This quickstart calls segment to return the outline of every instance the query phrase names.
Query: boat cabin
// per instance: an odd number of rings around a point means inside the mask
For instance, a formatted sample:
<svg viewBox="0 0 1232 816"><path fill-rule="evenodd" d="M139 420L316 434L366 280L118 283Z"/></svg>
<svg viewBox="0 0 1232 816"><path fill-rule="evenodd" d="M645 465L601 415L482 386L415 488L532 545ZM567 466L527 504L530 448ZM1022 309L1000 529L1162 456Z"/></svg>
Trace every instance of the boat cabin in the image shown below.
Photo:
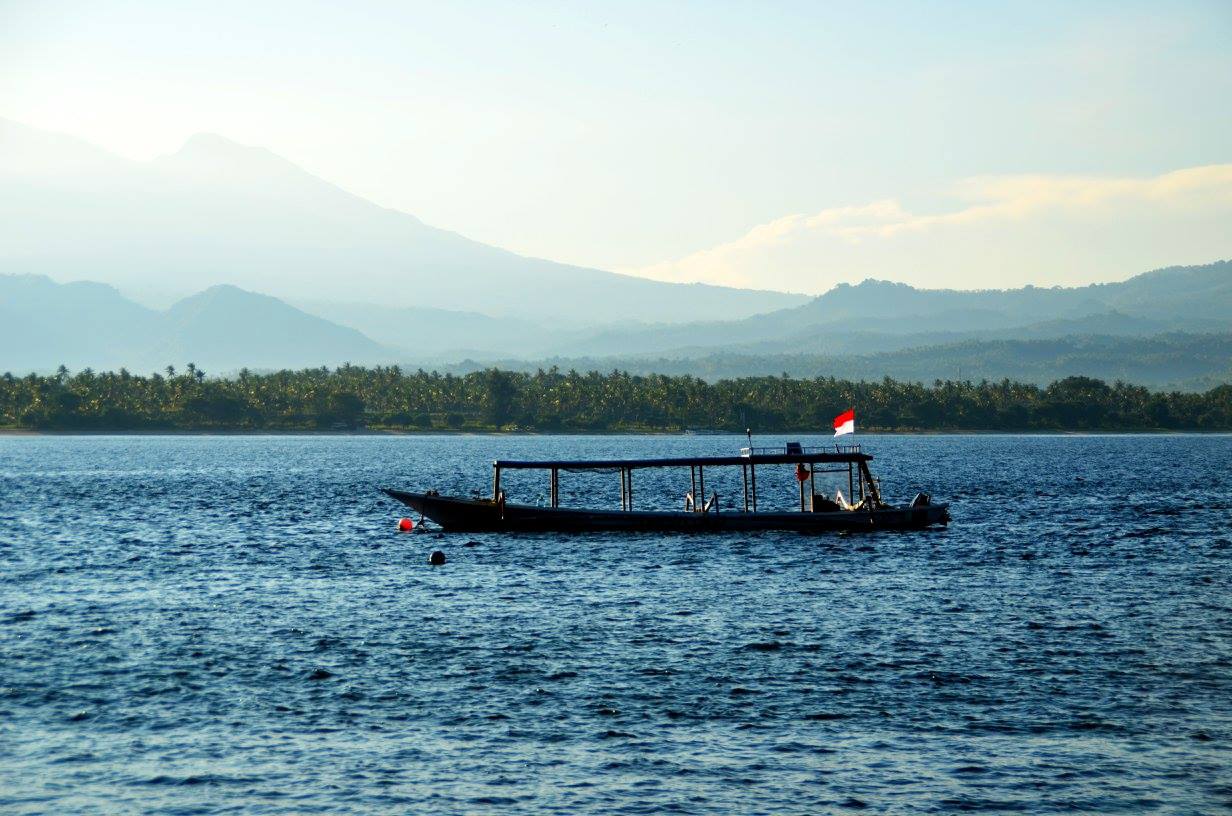
<svg viewBox="0 0 1232 816"><path fill-rule="evenodd" d="M549 505L553 510L560 507L560 472L619 473L620 482L621 511L634 511L634 471L651 468L689 468L689 490L685 495L685 510L705 514L717 509L715 500L706 500L706 468L739 467L742 475L744 512L758 512L757 466L795 464L801 512L829 512L870 508L881 505L879 485L867 466L873 457L862 452L859 445L838 445L819 447L806 447L797 442L789 442L781 447L744 447L738 456L725 456L600 460L552 460L538 461L498 460L493 463L492 502L502 502L501 472L513 470L547 470ZM816 474L841 474L847 474L847 502L841 494L833 500L816 492Z"/></svg>

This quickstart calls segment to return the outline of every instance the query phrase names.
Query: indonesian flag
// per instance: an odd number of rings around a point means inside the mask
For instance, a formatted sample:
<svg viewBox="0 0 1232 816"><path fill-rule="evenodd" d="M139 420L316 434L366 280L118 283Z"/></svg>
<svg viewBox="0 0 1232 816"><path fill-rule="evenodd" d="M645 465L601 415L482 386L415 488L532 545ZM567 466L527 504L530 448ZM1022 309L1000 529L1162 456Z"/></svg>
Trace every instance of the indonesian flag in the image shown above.
<svg viewBox="0 0 1232 816"><path fill-rule="evenodd" d="M835 417L833 424L836 437L842 435L855 433L855 420L854 409L851 409Z"/></svg>

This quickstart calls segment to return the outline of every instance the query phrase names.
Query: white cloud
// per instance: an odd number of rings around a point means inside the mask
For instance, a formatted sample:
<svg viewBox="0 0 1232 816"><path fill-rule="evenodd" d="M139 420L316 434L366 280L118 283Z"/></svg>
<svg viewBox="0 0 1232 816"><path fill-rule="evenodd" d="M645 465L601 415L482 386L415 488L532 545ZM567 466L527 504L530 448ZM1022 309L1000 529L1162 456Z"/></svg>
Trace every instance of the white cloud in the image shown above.
<svg viewBox="0 0 1232 816"><path fill-rule="evenodd" d="M654 279L821 292L840 282L876 277L935 287L982 288L1025 285L1066 285L1118 279L1158 266L1204 262L1232 256L1232 163L1188 168L1146 178L1028 175L976 177L964 180L947 192L954 205L938 212L916 213L892 198L863 205L829 208L812 215L793 214L757 226L738 239L672 261L626 271Z"/></svg>

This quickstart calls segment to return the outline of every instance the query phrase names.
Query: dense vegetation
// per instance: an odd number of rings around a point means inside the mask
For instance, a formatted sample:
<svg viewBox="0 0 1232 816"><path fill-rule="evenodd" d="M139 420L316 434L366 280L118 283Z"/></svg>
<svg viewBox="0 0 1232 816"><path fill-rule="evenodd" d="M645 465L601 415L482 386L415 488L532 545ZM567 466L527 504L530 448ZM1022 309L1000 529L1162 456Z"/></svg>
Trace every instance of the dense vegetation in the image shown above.
<svg viewBox="0 0 1232 816"><path fill-rule="evenodd" d="M1043 387L1023 383L937 381L930 385L890 380L860 382L823 378L752 377L708 383L695 377L538 371L532 374L491 369L460 376L401 371L398 367L315 369L259 374L242 371L236 378L210 378L190 363L185 372L136 376L123 369L115 373L59 371L49 376L0 377L0 425L12 428L62 430L341 430L346 429L611 431L706 429L825 430L839 411L855 405L863 429L980 430L1232 430L1232 385L1222 385L1201 394L1156 392L1137 386L1072 376Z"/></svg>

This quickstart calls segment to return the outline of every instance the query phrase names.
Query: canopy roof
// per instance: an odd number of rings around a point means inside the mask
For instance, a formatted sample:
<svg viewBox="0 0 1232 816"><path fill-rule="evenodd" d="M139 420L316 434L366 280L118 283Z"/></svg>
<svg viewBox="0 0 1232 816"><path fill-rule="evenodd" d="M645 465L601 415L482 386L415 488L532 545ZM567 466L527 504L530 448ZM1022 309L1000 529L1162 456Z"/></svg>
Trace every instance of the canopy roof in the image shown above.
<svg viewBox="0 0 1232 816"><path fill-rule="evenodd" d="M845 464L871 461L873 457L856 450L830 451L819 451L796 453L758 453L736 456L686 457L601 460L544 460L540 461L496 460L493 466L502 469L557 469L573 471L584 470L601 470L701 466L739 466L753 464L841 463Z"/></svg>

